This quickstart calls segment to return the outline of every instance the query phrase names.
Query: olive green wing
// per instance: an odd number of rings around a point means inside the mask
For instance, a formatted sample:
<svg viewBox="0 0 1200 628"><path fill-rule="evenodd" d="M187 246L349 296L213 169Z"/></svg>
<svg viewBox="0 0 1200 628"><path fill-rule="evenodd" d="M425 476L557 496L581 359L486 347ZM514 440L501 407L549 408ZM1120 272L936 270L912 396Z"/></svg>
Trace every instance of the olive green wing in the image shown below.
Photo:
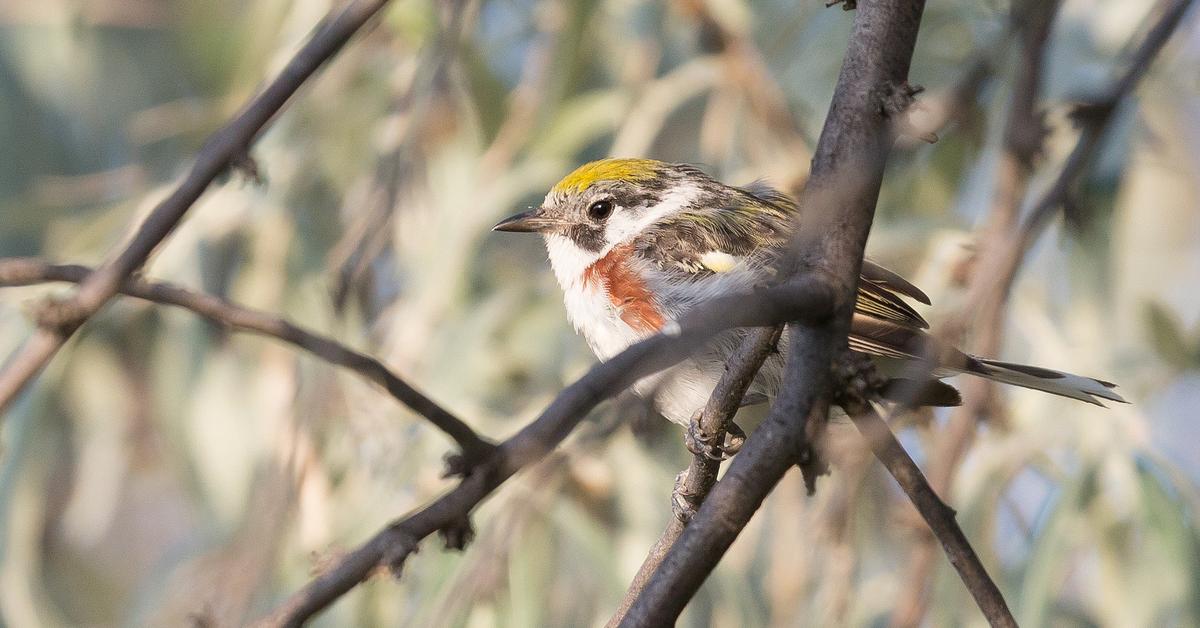
<svg viewBox="0 0 1200 628"><path fill-rule="evenodd" d="M702 279L716 273L726 272L746 262L764 268L773 268L776 255L788 239L799 213L794 202L787 196L760 183L744 188L727 188L719 195L665 218L648 228L634 243L639 255L652 261L663 271L676 274L681 281ZM926 304L930 301L924 293L897 274L869 260L864 260L857 309L862 314L919 329L926 329L929 325L902 297L909 297Z"/></svg>

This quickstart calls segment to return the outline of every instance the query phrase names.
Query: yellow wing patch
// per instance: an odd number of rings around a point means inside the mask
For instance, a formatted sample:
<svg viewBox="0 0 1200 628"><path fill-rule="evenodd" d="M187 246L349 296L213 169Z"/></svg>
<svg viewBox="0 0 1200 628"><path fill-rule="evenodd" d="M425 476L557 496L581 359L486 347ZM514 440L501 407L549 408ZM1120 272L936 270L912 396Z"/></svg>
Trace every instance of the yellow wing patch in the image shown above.
<svg viewBox="0 0 1200 628"><path fill-rule="evenodd" d="M700 256L699 261L706 268L716 273L721 273L730 271L739 264L740 258L720 251L709 251Z"/></svg>
<svg viewBox="0 0 1200 628"><path fill-rule="evenodd" d="M598 181L614 180L623 181L643 181L656 177L663 164L657 160L643 159L611 158L591 162L581 166L562 179L551 191L558 193L581 193Z"/></svg>

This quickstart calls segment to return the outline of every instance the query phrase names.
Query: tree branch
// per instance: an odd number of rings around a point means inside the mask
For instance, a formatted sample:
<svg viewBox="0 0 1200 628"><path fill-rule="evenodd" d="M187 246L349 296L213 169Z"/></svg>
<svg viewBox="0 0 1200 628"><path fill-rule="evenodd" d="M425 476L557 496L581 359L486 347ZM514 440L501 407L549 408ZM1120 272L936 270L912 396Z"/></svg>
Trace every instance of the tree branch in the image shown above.
<svg viewBox="0 0 1200 628"><path fill-rule="evenodd" d="M1128 66L1098 98L1077 108L1074 118L1080 127L1080 136L1052 186L1043 195L1022 223L1016 234L1009 238L1000 260L985 275L993 280L978 287L968 300L975 305L987 298L983 293L997 290L1002 301L1011 289L1022 258L1058 211L1068 203L1076 182L1091 164L1098 153L1102 140L1112 121L1118 105L1131 93L1146 74L1150 65L1174 32L1193 1L1189 0L1162 0L1157 10L1160 15L1132 56Z"/></svg>
<svg viewBox="0 0 1200 628"><path fill-rule="evenodd" d="M43 369L78 328L108 302L132 274L143 265L153 251L173 230L212 182L230 167L254 168L247 151L260 133L302 85L386 4L389 0L358 0L326 16L310 38L269 85L245 106L237 116L211 136L200 151L189 173L168 197L158 204L138 228L124 248L85 279L73 295L62 301L44 303L37 314L39 329L15 353L0 371L0 415L4 412L15 398Z"/></svg>
<svg viewBox="0 0 1200 628"><path fill-rule="evenodd" d="M283 603L261 626L298 626L370 576L382 564L398 574L404 560L424 538L436 532L450 532L451 547L461 547L466 522L473 508L517 471L537 461L559 444L596 405L650 374L673 365L716 333L729 328L771 326L791 319L816 324L828 319L833 311L833 289L822 277L801 277L787 283L750 294L733 295L712 300L692 309L677 325L632 346L606 362L595 365L584 377L562 391L540 416L498 447L488 460L472 469L455 488L415 513L393 523L357 549L344 556Z"/></svg>
<svg viewBox="0 0 1200 628"><path fill-rule="evenodd" d="M1059 6L1058 0L1025 0L1011 7L1010 28L1020 42L1018 65L1003 131L1002 147L994 172L994 190L986 222L979 238L979 253L971 278L972 286L988 284L993 267L1006 255L1006 244L1019 219L1020 210L1037 157L1041 154L1046 130L1040 99L1045 54L1049 37ZM987 380L971 378L962 385L963 403L955 409L946 426L937 436L936 445L928 457L932 486L941 495L947 495L959 459L966 449L979 421L996 408L995 387ZM1004 295L994 290L987 293L976 293L980 300L959 310L940 330L950 342L962 345L968 328L975 332L966 348L976 355L993 356L999 354L1005 317ZM937 567L935 539L924 535L916 541L898 601L893 608L891 622L894 627L915 627L922 622L926 614L931 581Z"/></svg>
<svg viewBox="0 0 1200 628"><path fill-rule="evenodd" d="M713 390L706 405L693 421L694 432L702 442L719 444L723 442L729 424L738 410L747 390L764 362L778 342L782 327L754 329L730 358L725 372ZM623 618L667 553L679 538L688 522L680 511L676 511L636 574L618 609L609 622L608 626L616 626ZM692 511L703 502L717 481L721 458L707 451L696 451L688 468L681 473L673 492L673 504L683 500Z"/></svg>
<svg viewBox="0 0 1200 628"><path fill-rule="evenodd" d="M869 400L878 398L878 393L887 380L878 375L871 357L847 351L840 358L837 369L841 382L837 394L837 402L851 418L879 460L902 488L942 545L948 558L990 624L995 627L1015 628L1017 625L999 589L989 575L955 519L955 511L942 500L907 452L895 437L886 421L879 416Z"/></svg>
<svg viewBox="0 0 1200 628"><path fill-rule="evenodd" d="M1096 102L1083 108L1080 136L1051 188L1046 191L1019 227L1017 213L1026 188L1025 177L1014 183L1021 156L1030 156L1028 144L1021 146L1021 140L1037 122L1034 105L1046 39L1055 3L1031 3L1022 8L1028 16L1019 20L1026 30L1021 72L1014 98L1018 104L1011 110L1005 133L1007 154L1002 160L1000 193L992 209L994 216L987 232L983 257L974 272L965 307L949 322L947 336L960 337L968 322L982 332L971 349L981 355L995 355L1000 345L1005 305L1024 256L1057 211L1067 203L1075 185L1094 160L1118 104L1134 90L1183 17L1192 0L1166 0L1157 7L1160 15L1132 56L1128 68L1117 77ZM968 449L977 424L989 405L989 386L983 380L966 382L963 406L955 412L929 458L931 486L944 495L950 488L954 473ZM917 545L909 562L908 588L893 614L892 626L917 626L925 615L927 588L934 567L932 538Z"/></svg>
<svg viewBox="0 0 1200 628"><path fill-rule="evenodd" d="M837 315L828 323L814 326L789 325L790 348L781 391L767 419L752 435L629 609L621 626L658 626L672 623L783 474L798 460L811 460L828 412L830 367L835 351L844 348L866 239L871 224L887 155L894 138L888 116L901 112L913 96L906 81L924 4L923 0L865 0L860 3L832 105L816 150L811 177L800 202L806 213L793 247L795 270L803 271L797 276L827 275L836 290Z"/></svg>
<svg viewBox="0 0 1200 628"><path fill-rule="evenodd" d="M987 572L956 520L955 511L941 500L919 468L891 431L890 427L868 403L846 408L857 428L870 445L875 455L893 477L917 509L941 544L948 558L991 626L1017 627L1016 623L999 589Z"/></svg>
<svg viewBox="0 0 1200 628"><path fill-rule="evenodd" d="M412 387L376 358L354 350L330 338L306 330L281 317L244 307L209 294L194 291L168 283L135 279L126 281L120 288L122 294L149 301L184 308L220 325L277 339L302 349L328 362L351 370L383 387L396 399L426 419L453 439L462 450L462 458L452 462L450 472L459 474L488 456L495 446L481 437L467 424ZM85 280L93 269L77 265L56 265L32 258L0 259L0 287L22 286L51 282L80 282Z"/></svg>

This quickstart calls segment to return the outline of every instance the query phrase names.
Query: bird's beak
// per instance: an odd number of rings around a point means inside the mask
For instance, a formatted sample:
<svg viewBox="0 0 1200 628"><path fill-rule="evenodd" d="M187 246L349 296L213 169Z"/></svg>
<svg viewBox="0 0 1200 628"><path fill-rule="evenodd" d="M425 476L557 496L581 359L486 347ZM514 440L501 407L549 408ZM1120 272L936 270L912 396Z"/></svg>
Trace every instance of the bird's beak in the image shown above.
<svg viewBox="0 0 1200 628"><path fill-rule="evenodd" d="M545 215L541 207L511 216L497 223L492 229L493 231L512 232L544 232L550 230L556 223Z"/></svg>

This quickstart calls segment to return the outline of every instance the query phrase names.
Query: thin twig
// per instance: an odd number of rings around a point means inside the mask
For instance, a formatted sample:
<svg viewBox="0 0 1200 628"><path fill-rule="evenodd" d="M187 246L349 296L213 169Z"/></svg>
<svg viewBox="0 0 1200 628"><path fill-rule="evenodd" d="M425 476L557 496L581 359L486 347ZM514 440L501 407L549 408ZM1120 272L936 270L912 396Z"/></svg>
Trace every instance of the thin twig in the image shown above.
<svg viewBox="0 0 1200 628"><path fill-rule="evenodd" d="M254 170L248 151L261 132L303 84L384 6L389 0L358 0L327 15L306 43L267 87L248 103L237 116L211 136L199 153L189 173L168 197L158 204L141 224L125 246L82 282L76 292L65 300L45 303L37 314L39 328L15 353L0 372L0 416L16 397L43 369L78 328L108 302L132 274L142 266L155 249L171 232L214 180L233 166Z"/></svg>
<svg viewBox="0 0 1200 628"><path fill-rule="evenodd" d="M593 407L648 375L673 365L716 333L729 328L770 326L792 319L818 324L833 315L833 289L823 276L798 277L782 285L752 293L718 298L692 309L676 326L634 345L609 360L593 367L584 377L562 391L540 416L498 447L488 460L472 469L454 489L413 514L389 525L359 548L343 556L261 622L260 626L299 626L384 565L399 573L404 560L424 538L439 531L460 548L472 509L520 469L538 461L561 442Z"/></svg>
<svg viewBox="0 0 1200 628"><path fill-rule="evenodd" d="M971 308L989 299L986 292L998 292L1001 300L1011 289L1023 257L1059 210L1068 204L1076 182L1086 171L1098 153L1101 142L1113 119L1118 105L1135 89L1154 59L1173 34L1193 0L1163 0L1157 10L1161 15L1131 57L1128 67L1096 100L1080 107L1075 118L1080 127L1080 136L1051 187L1040 198L1015 234L1009 239L999 260L985 275L990 281L982 281L967 298Z"/></svg>
<svg viewBox="0 0 1200 628"><path fill-rule="evenodd" d="M451 437L461 447L463 459L454 463L454 473L460 473L473 464L486 458L495 446L481 437L468 425L408 384L377 359L348 347L330 338L304 329L281 317L235 304L210 294L194 291L169 283L135 279L124 282L119 291L126 295L162 304L182 307L216 323L238 330L275 338L307 351L328 362L354 371L383 387L395 398ZM51 282L83 282L92 270L86 266L50 264L35 258L0 259L0 287L30 285Z"/></svg>
<svg viewBox="0 0 1200 628"><path fill-rule="evenodd" d="M912 99L906 81L924 4L923 0L865 0L860 3L830 111L815 152L811 176L800 204L807 210L792 248L792 260L801 276L827 274L836 290L837 315L827 324L816 326L789 325L789 348L782 386L769 416L752 435L634 601L620 626L670 626L771 490L794 463L819 458L819 443L829 407L830 369L835 352L845 346L864 249L893 136L889 118Z"/></svg>
<svg viewBox="0 0 1200 628"><path fill-rule="evenodd" d="M729 424L738 410L747 390L766 359L774 349L783 328L778 327L753 330L730 358L725 372L713 390L706 405L695 420L695 433L701 442L719 444L723 442ZM682 500L693 510L701 504L716 483L720 465L720 457L709 452L699 451L694 454L689 466L680 476L672 495L673 503ZM688 523L678 510L651 549L633 580L620 606L607 624L615 627L622 619L654 571L682 533Z"/></svg>
<svg viewBox="0 0 1200 628"><path fill-rule="evenodd" d="M996 584L991 578L957 522L954 510L941 500L912 458L895 437L888 425L868 403L847 410L857 428L870 445L874 453L916 507L943 548L948 558L991 626L1016 628L1017 624Z"/></svg>
<svg viewBox="0 0 1200 628"><path fill-rule="evenodd" d="M1050 223L1056 212L1067 204L1076 183L1095 158L1120 102L1134 90L1181 21L1193 0L1164 0L1157 9L1159 16L1131 57L1127 67L1093 104L1085 107L1080 118L1080 135L1054 183L1042 196L1020 226L1012 229L1016 223L1015 210L1020 201L1020 191L1011 191L1011 213L1009 230L994 233L987 259L981 261L968 291L967 304L953 321L972 320L972 327L981 330L982 335L974 349L982 355L993 355L999 346L1004 306L1025 254ZM930 479L934 488L942 494L949 490L955 472L966 453L980 416L988 405L986 382L967 382L963 406L951 419L930 456ZM892 626L904 627L918 625L925 614L930 576L935 566L932 538L915 547L909 562L908 588L901 596L892 619ZM1026 77L1037 68L1029 59L1039 57L1041 53L1031 53L1027 43L1024 66ZM958 336L965 323L952 323L948 336ZM1019 118L1009 117L1009 126L1027 124ZM1023 84L1028 88L1036 85L1036 81L1026 78ZM1006 138L1020 137L1015 131L1006 131ZM1035 40L1029 43L1043 46ZM1036 3L1029 8L1038 10Z"/></svg>
<svg viewBox="0 0 1200 628"><path fill-rule="evenodd" d="M971 280L976 285L987 282L995 260L1004 257L1006 243L1018 222L1021 202L1026 193L1036 157L1041 153L1047 131L1040 105L1040 97L1045 55L1050 34L1059 6L1059 1L1025 0L1011 7L1010 28L1020 40L1018 65L1003 131L1002 148L994 171L995 185L987 220L980 237L980 253ZM963 402L954 412L945 429L938 434L937 445L929 457L930 479L935 490L942 495L947 495L958 460L966 449L977 425L989 411L997 407L994 386L986 380L972 378L962 386ZM895 628L918 626L925 619L933 575L937 567L935 539L922 534L914 545L901 592L892 612L891 625ZM975 355L996 356L1000 350L1005 311L1003 294L993 293L985 299L959 311L940 331L952 343L960 343L968 327L975 331L968 348Z"/></svg>

